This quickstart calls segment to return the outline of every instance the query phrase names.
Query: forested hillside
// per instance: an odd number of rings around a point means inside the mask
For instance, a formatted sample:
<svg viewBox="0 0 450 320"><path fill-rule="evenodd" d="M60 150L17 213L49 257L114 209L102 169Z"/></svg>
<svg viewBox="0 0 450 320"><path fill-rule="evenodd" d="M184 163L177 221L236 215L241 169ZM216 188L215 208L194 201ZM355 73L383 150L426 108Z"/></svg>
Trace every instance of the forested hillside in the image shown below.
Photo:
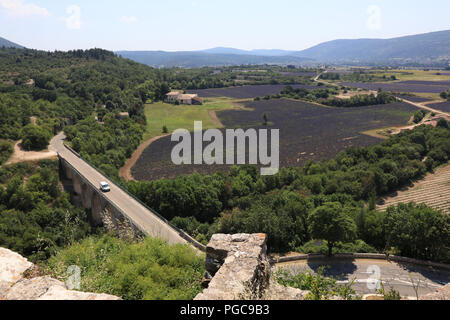
<svg viewBox="0 0 450 320"><path fill-rule="evenodd" d="M105 170L112 174L116 173L113 168L118 168L140 142L142 134L141 126L145 124L145 118L143 114L143 104L148 99L158 99L168 90L166 85L164 92L160 92L161 80L165 76L162 72L134 62L116 57L113 53L99 49L59 52L47 52L24 49L10 49L2 48L0 52L0 120L0 139L18 140L23 139L25 149L36 150L45 149L51 137L64 128L77 151L97 165L103 165ZM128 112L130 117L119 121L119 112ZM98 159L97 154L103 154L102 159ZM78 142L83 141L82 146Z"/></svg>

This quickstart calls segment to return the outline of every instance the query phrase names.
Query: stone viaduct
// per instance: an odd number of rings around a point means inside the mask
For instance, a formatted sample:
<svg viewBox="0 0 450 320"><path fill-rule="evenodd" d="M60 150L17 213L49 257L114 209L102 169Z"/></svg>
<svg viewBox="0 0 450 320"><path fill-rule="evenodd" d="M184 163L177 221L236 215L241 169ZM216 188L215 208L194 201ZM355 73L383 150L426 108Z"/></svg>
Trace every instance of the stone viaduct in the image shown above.
<svg viewBox="0 0 450 320"><path fill-rule="evenodd" d="M60 169L66 179L71 180L73 187L73 192L80 197L81 202L84 208L92 210L91 221L94 226L102 225L109 231L115 232L119 238L137 238L145 236L149 236L162 239L171 244L189 244L198 250L205 251L206 247L191 237L185 232L173 226L164 218L134 197L125 190L111 181L100 172L81 158L76 152L61 143L57 151L60 162ZM112 192L104 193L100 190L99 185L100 181L104 181L110 184Z"/></svg>

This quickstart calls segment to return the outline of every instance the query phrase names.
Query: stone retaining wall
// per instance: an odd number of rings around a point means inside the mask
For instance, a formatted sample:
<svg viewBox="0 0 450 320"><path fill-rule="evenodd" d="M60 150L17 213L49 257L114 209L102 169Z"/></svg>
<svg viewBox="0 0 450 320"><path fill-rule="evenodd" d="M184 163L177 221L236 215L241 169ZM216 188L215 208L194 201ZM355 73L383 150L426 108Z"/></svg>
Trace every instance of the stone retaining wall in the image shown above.
<svg viewBox="0 0 450 320"><path fill-rule="evenodd" d="M267 248L266 245L267 238L265 234L238 234L234 235L216 234L211 239L206 249L206 271L205 280L208 284L208 288L196 297L195 300L262 300L266 299L275 300L303 300L307 292L292 288L286 288L275 283L270 279L271 271L270 265L266 253Z"/></svg>
<svg viewBox="0 0 450 320"><path fill-rule="evenodd" d="M384 254L364 253L351 253L347 254L336 254L331 258L340 259L374 259L413 264L418 265L434 267L434 268L450 270L450 265L441 263L420 260L398 256L392 255L388 256ZM275 264L289 262L299 261L313 259L325 259L330 257L325 255L311 254L304 254L300 255L280 257L270 260L271 264Z"/></svg>

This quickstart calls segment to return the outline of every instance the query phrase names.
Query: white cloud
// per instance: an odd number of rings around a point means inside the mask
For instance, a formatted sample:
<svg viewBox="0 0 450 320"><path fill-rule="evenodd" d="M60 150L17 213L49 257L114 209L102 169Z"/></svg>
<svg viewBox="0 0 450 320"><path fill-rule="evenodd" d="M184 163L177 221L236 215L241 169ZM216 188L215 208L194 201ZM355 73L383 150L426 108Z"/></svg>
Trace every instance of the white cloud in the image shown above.
<svg viewBox="0 0 450 320"><path fill-rule="evenodd" d="M15 17L23 17L36 16L34 15L41 16L49 16L50 14L46 8L42 8L34 4L30 3L26 3L22 0L0 0L0 6L4 8L9 15Z"/></svg>
<svg viewBox="0 0 450 320"><path fill-rule="evenodd" d="M66 8L66 12L69 16L65 18L61 19L66 22L66 27L71 30L76 30L81 29L82 22L81 19L81 9L79 6L75 5L71 5Z"/></svg>
<svg viewBox="0 0 450 320"><path fill-rule="evenodd" d="M380 7L376 5L371 5L367 8L367 12L368 18L366 24L367 28L374 31L379 30L382 28L382 12Z"/></svg>
<svg viewBox="0 0 450 320"><path fill-rule="evenodd" d="M132 23L137 22L137 18L134 16L122 16L120 19L121 22L126 23Z"/></svg>

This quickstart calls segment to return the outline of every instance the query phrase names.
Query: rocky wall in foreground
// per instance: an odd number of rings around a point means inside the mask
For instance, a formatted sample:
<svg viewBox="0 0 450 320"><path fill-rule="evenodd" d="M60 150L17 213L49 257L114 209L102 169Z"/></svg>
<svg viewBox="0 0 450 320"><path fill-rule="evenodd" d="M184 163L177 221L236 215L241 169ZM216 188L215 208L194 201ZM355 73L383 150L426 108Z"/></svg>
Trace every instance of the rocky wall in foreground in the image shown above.
<svg viewBox="0 0 450 320"><path fill-rule="evenodd" d="M25 258L18 254L8 249L0 248L0 300L122 300L118 297L106 294L88 293L70 290L64 283L48 276L40 277L25 277L26 271L30 270L35 266Z"/></svg>
<svg viewBox="0 0 450 320"><path fill-rule="evenodd" d="M209 286L204 291L195 298L195 300L303 300L308 292L292 288L286 288L271 280L271 268L266 253L267 248L266 246L267 238L265 234L238 234L234 235L216 234L211 239L206 250L206 268L205 283Z"/></svg>

